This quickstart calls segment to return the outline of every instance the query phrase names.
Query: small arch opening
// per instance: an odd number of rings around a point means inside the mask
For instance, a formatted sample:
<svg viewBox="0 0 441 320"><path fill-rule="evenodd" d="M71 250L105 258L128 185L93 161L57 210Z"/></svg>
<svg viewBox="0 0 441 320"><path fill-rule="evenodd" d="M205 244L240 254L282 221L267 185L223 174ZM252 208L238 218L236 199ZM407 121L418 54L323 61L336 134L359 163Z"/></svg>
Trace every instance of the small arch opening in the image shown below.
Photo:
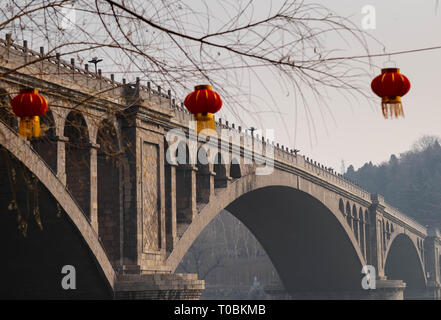
<svg viewBox="0 0 441 320"><path fill-rule="evenodd" d="M241 173L240 162L235 158L234 157L231 161L230 168L230 177L234 179L240 178L241 177Z"/></svg>
<svg viewBox="0 0 441 320"><path fill-rule="evenodd" d="M416 244L405 234L399 234L393 241L390 247L385 263L385 274L389 280L401 280L406 283L406 287L404 294L405 299L414 298L420 298L424 297L425 287L426 286L423 265L418 254L418 248L416 248ZM417 245L421 245L421 241L417 241Z"/></svg>
<svg viewBox="0 0 441 320"><path fill-rule="evenodd" d="M194 171L192 167L189 163L190 155L187 143L181 141L178 145L176 153L178 166L176 168L176 196L177 224L182 223L186 224L191 223L193 214L192 202L192 198L193 178Z"/></svg>
<svg viewBox="0 0 441 320"><path fill-rule="evenodd" d="M358 221L358 216L357 209L354 203L352 210L353 221L353 229L355 237L357 240L357 241L359 240Z"/></svg>
<svg viewBox="0 0 441 320"><path fill-rule="evenodd" d="M90 155L89 134L86 122L82 114L77 111L71 111L66 119L64 131L64 135L68 140L66 143L65 159L66 163L66 181L67 187L70 191L75 199L78 203L86 216L90 219Z"/></svg>
<svg viewBox="0 0 441 320"><path fill-rule="evenodd" d="M339 210L344 216L345 214L344 207L344 203L342 199L340 199L339 202Z"/></svg>
<svg viewBox="0 0 441 320"><path fill-rule="evenodd" d="M204 147L200 147L198 151L197 164L197 169L198 169L196 177L196 189L197 201L203 203L208 203L210 198L210 187L212 176L210 170L207 152Z"/></svg>
<svg viewBox="0 0 441 320"><path fill-rule="evenodd" d="M120 257L120 214L121 210L120 205L122 193L120 187L119 153L118 155L119 146L115 126L108 120L104 120L99 127L97 137L97 143L100 147L97 151L97 177L98 211L98 233L100 238L112 264L117 265Z"/></svg>
<svg viewBox="0 0 441 320"><path fill-rule="evenodd" d="M216 173L215 178L214 187L217 188L221 188L226 187L227 183L226 167L225 164L224 160L220 152L215 156L214 171Z"/></svg>
<svg viewBox="0 0 441 320"><path fill-rule="evenodd" d="M352 220L351 207L348 201L346 204L346 217L348 225L352 228Z"/></svg>
<svg viewBox="0 0 441 320"><path fill-rule="evenodd" d="M366 257L367 261L371 261L371 255L370 248L371 250L370 243L370 218L368 210L365 210L364 214L365 228L365 236L366 242L365 240L366 252Z"/></svg>
<svg viewBox="0 0 441 320"><path fill-rule="evenodd" d="M42 136L31 140L31 144L35 151L39 154L52 170L55 174L57 171L57 147L55 127L55 123L52 111L48 110L46 114L40 117Z"/></svg>

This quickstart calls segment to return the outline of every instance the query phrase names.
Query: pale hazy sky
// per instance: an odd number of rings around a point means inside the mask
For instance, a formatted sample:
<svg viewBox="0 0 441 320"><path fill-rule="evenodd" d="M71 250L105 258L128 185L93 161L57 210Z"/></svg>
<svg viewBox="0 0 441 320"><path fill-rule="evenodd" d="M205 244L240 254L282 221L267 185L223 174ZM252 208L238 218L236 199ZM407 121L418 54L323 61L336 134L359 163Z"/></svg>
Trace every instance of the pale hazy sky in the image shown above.
<svg viewBox="0 0 441 320"><path fill-rule="evenodd" d="M401 55L392 57L396 64L411 82L412 87L409 93L402 99L406 118L402 119L385 120L381 113L381 98L372 106L367 101L351 102L336 94L330 96L329 102L335 121L329 115L325 117L328 130L325 129L317 111L315 113L317 139L311 139L302 110L298 111L296 136L294 140L294 109L290 96L274 87L279 109L291 129L286 133L277 116L269 114L264 115L263 125L269 128L276 128L276 140L293 147L300 149L301 153L339 171L341 167L341 160L345 160L346 166L353 164L357 169L367 161L372 161L376 164L389 159L391 154L399 154L409 149L414 141L424 134L441 135L441 50L430 51ZM436 46L441 45L441 8L436 12L436 0L405 0L372 1L346 0L330 1L317 1L344 16L350 16L352 21L361 27L362 15L361 11L364 5L373 5L376 10L376 29L367 31L384 44L388 52ZM363 53L362 49L354 43L353 51L345 51L343 55L358 54ZM379 45L375 45L370 48L372 53L383 53L383 48ZM373 61L381 68L388 58L380 58ZM372 78L381 72L376 68L372 73ZM261 1L262 5L258 10L265 10L265 1ZM331 47L336 44L329 41ZM256 86L256 95L260 89Z"/></svg>
<svg viewBox="0 0 441 320"><path fill-rule="evenodd" d="M389 159L390 153L398 154L408 149L414 141L424 134L441 135L441 101L439 97L441 90L441 50L407 54L393 57L401 71L409 77L413 88L403 99L406 117L398 120L384 120L380 113L380 100L375 113L366 105L355 106L352 112L345 112L343 108L336 108L336 117L338 122L328 136L322 135L317 145L310 149L307 145L299 146L318 159L329 162L336 168L340 168L339 163L341 159L360 167L366 160L371 160L376 163ZM426 0L420 1L410 0L369 1L340 0L322 2L343 15L353 15L353 21L361 24L361 8L368 3L376 8L377 29L368 31L386 45L387 51L397 51L441 45L441 12L435 12L436 0ZM335 104L345 103L336 99Z"/></svg>

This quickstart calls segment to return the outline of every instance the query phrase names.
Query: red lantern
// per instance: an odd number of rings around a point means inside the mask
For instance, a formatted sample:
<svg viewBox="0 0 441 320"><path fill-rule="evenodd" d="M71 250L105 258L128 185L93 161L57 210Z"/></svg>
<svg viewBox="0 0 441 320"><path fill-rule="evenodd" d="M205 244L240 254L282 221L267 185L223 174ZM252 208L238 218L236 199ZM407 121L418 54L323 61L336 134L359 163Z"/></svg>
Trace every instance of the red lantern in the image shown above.
<svg viewBox="0 0 441 320"><path fill-rule="evenodd" d="M16 116L20 118L19 124L19 128L18 132L20 137L28 137L26 138L38 137L41 135L40 122L39 117L43 116L48 110L48 103L46 99L38 93L37 89L22 89L19 94L12 99L10 103L13 111Z"/></svg>
<svg viewBox="0 0 441 320"><path fill-rule="evenodd" d="M197 134L204 129L215 129L214 120L213 114L217 112L221 109L222 105L222 101L218 93L215 92L210 85L199 85L195 87L195 91L188 94L184 101L185 106L194 116L197 123Z"/></svg>
<svg viewBox="0 0 441 320"><path fill-rule="evenodd" d="M382 98L382 111L385 118L389 116L398 118L400 116L404 117L404 113L401 102L401 97L405 95L409 91L411 86L409 81L406 76L405 76L399 72L399 68L385 68L380 75L373 79L371 86L372 90L380 97Z"/></svg>

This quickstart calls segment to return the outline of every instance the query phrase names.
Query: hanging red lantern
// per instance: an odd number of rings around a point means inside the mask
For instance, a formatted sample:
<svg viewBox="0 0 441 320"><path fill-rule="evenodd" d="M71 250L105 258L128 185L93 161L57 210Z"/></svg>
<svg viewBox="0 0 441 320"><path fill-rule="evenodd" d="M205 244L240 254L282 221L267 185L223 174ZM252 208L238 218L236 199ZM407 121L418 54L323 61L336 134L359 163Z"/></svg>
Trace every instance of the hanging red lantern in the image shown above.
<svg viewBox="0 0 441 320"><path fill-rule="evenodd" d="M43 116L48 110L48 102L43 96L39 94L37 89L22 89L20 93L11 100L10 104L15 115L20 118L18 132L20 137L24 137L29 138L41 136L40 122L39 117Z"/></svg>
<svg viewBox="0 0 441 320"><path fill-rule="evenodd" d="M401 102L401 97L405 95L410 89L411 85L407 77L400 73L400 68L383 68L381 74L374 78L371 84L371 87L375 94L382 98L382 112L384 117L388 119L388 116L397 118L400 116L404 117L404 113Z"/></svg>
<svg viewBox="0 0 441 320"><path fill-rule="evenodd" d="M189 112L193 114L195 119L197 122L197 134L204 129L215 129L214 117L213 114L217 112L221 109L222 105L222 101L218 93L212 90L211 85L199 85L195 87L194 91L187 95L184 101L184 103Z"/></svg>

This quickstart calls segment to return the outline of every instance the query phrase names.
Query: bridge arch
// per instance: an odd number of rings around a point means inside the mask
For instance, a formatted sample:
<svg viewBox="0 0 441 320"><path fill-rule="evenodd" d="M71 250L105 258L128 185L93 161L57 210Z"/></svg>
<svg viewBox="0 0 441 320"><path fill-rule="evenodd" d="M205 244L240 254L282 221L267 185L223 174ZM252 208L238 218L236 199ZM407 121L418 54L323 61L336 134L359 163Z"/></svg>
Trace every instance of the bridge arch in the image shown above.
<svg viewBox="0 0 441 320"><path fill-rule="evenodd" d="M167 266L174 271L189 248L208 223L224 209L228 211L245 224L260 242L273 262L287 290L292 293L301 291L352 290L359 291L361 278L361 268L365 263L356 239L345 220L338 211L338 198L332 198L332 204L324 203L313 195L298 189L296 183L290 179L289 175L277 170L270 176L246 176L232 182L228 187L216 194L210 203L203 207L177 243L166 262Z"/></svg>
<svg viewBox="0 0 441 320"><path fill-rule="evenodd" d="M178 223L191 223L193 214L193 202L192 195L193 185L197 171L197 167L192 164L191 154L187 143L182 139L177 145L175 154L177 162L176 173L176 201L177 219Z"/></svg>
<svg viewBox="0 0 441 320"><path fill-rule="evenodd" d="M352 218L351 207L349 201L347 201L346 204L346 217L347 223L351 229L352 226Z"/></svg>
<svg viewBox="0 0 441 320"><path fill-rule="evenodd" d="M66 183L67 187L72 193L74 197L78 202L81 208L90 220L90 151L89 132L87 124L81 112L74 110L67 115L64 130L64 135L68 140L65 145L66 146L65 157Z"/></svg>
<svg viewBox="0 0 441 320"><path fill-rule="evenodd" d="M345 216L345 212L344 203L342 199L340 197L339 202L339 210L343 216Z"/></svg>
<svg viewBox="0 0 441 320"><path fill-rule="evenodd" d="M224 157L223 157L221 152L218 152L215 157L214 164L214 171L216 175L215 174L214 181L214 187L217 188L225 187L227 184L227 166Z"/></svg>
<svg viewBox="0 0 441 320"><path fill-rule="evenodd" d="M111 297L110 288L114 287L116 276L113 268L96 234L81 209L73 199L62 183L43 161L39 155L31 148L26 140L20 138L7 126L0 121L0 145L8 151L15 159L23 164L29 171L33 173L43 187L41 196L47 198L40 204L49 203L53 205L57 203L63 210L61 221L54 227L45 222L43 216L43 231L36 230L35 236L44 238L36 242L30 239L18 240L22 243L14 244L22 248L24 242L36 245L45 256L30 261L29 268L24 274L33 274L39 271L45 271L50 258L60 258L68 264L77 264L77 278L85 276L90 280L81 282L93 292L105 295L103 296L93 296L96 298ZM48 265L55 270L56 283L51 286L56 286L63 295L60 284L61 266L59 261L55 264ZM78 297L92 297L89 292L83 291L84 287L80 290L68 290ZM44 297L58 298L46 290L39 298ZM49 247L58 250L56 254L49 252ZM84 259L81 263L83 267L79 266L79 255ZM34 250L29 250L28 255L35 254ZM42 278L42 274L35 274L36 278ZM84 263L90 267L84 268ZM12 245L9 240L5 242ZM50 288L49 283L45 285ZM7 267L10 264L3 264ZM44 289L44 285L39 288ZM36 297L34 292L32 297ZM14 231L16 235L16 227Z"/></svg>
<svg viewBox="0 0 441 320"><path fill-rule="evenodd" d="M209 157L208 156L207 151L202 145L198 150L196 162L197 171L196 178L196 188L197 202L208 203L210 198L210 190L212 171L212 165L209 161Z"/></svg>
<svg viewBox="0 0 441 320"><path fill-rule="evenodd" d="M53 114L51 110L48 110L44 116L40 117L41 128L42 130L42 136L38 139L34 139L30 142L32 146L36 151L44 160L52 170L52 171L57 172L57 145L55 140L56 136L55 122Z"/></svg>
<svg viewBox="0 0 441 320"><path fill-rule="evenodd" d="M358 215L356 205L354 204L352 208L352 215L353 219L352 228L354 232L355 238L356 236L357 241L359 240L359 236L358 221Z"/></svg>
<svg viewBox="0 0 441 320"><path fill-rule="evenodd" d="M120 179L122 175L121 171L120 152L120 144L115 124L109 119L105 119L98 125L97 138L97 189L98 211L97 215L98 221L98 234L109 257L113 265L119 265L121 257L121 225L120 210L122 202L121 195L122 183Z"/></svg>
<svg viewBox="0 0 441 320"><path fill-rule="evenodd" d="M418 248L414 241L407 234L399 233L392 236L391 239L390 244L386 251L385 256L386 257L384 266L385 274L389 280L402 280L406 283L405 298L410 298L416 295L421 295L426 286L426 281L424 265Z"/></svg>
<svg viewBox="0 0 441 320"><path fill-rule="evenodd" d="M242 175L242 173L240 164L240 160L238 160L238 159L234 157L231 159L229 176L234 179L240 178Z"/></svg>

